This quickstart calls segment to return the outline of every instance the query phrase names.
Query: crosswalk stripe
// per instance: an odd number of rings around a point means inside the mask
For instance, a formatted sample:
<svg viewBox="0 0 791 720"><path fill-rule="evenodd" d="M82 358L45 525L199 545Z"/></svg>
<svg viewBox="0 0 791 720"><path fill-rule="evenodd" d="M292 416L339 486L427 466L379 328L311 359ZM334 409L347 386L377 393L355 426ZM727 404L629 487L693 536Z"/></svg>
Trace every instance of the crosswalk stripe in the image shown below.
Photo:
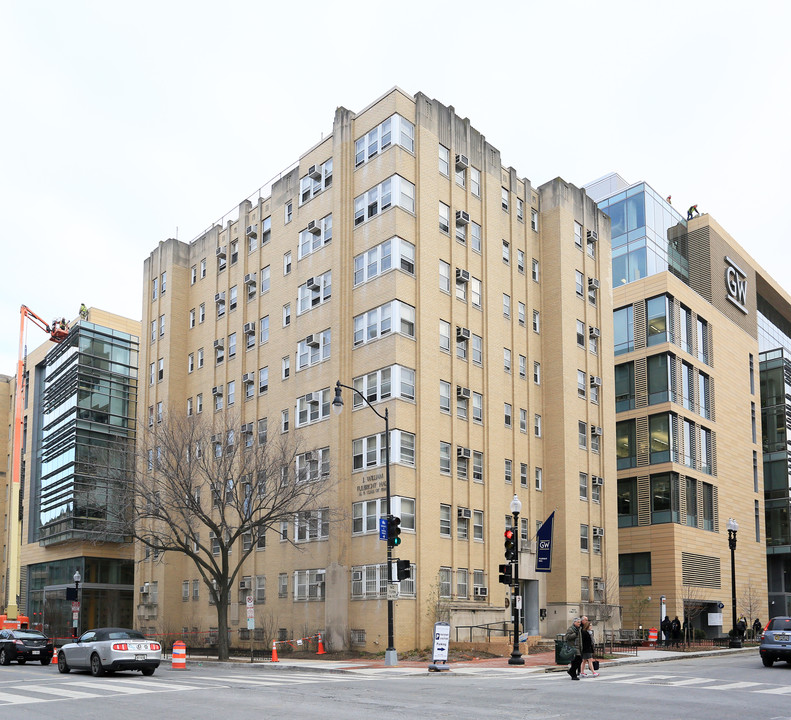
<svg viewBox="0 0 791 720"><path fill-rule="evenodd" d="M0 702L4 704L18 704L29 703L44 702L45 698L33 698L4 692L0 694Z"/></svg>
<svg viewBox="0 0 791 720"><path fill-rule="evenodd" d="M775 688L763 690L756 690L752 692L766 694L771 694L782 695L791 694L791 686L787 686L783 687Z"/></svg>
<svg viewBox="0 0 791 720"><path fill-rule="evenodd" d="M754 687L763 684L756 682L736 682L732 683L728 683L723 685L713 685L705 689L718 690L722 690L741 689L750 687Z"/></svg>
<svg viewBox="0 0 791 720"><path fill-rule="evenodd" d="M618 682L633 684L638 684L655 681L666 680L675 677L672 675L649 675L645 676L637 676L630 679L620 680L615 681Z"/></svg>
<svg viewBox="0 0 791 720"><path fill-rule="evenodd" d="M347 682L353 680L354 678L332 676L330 675L318 674L307 676L304 674L281 674L279 672L277 676L267 676L266 680L259 677L253 678L246 676L220 676L214 679L219 682L228 681L249 684L259 684L264 683L268 685L290 683L301 684L319 682Z"/></svg>
<svg viewBox="0 0 791 720"><path fill-rule="evenodd" d="M110 683L101 681L101 683L91 682L74 682L69 684L81 687L87 687L93 690L99 689L122 694L144 694L151 693L156 691L154 687L136 687L121 683Z"/></svg>
<svg viewBox="0 0 791 720"><path fill-rule="evenodd" d="M60 697L64 699L83 699L88 698L99 697L102 695L95 693L91 693L82 691L70 690L62 686L34 686L24 689L37 693L48 695L52 695Z"/></svg>
<svg viewBox="0 0 791 720"><path fill-rule="evenodd" d="M713 680L709 678L690 678L682 680L668 682L667 685L676 686L676 687L683 686L688 686L705 683L713 682Z"/></svg>

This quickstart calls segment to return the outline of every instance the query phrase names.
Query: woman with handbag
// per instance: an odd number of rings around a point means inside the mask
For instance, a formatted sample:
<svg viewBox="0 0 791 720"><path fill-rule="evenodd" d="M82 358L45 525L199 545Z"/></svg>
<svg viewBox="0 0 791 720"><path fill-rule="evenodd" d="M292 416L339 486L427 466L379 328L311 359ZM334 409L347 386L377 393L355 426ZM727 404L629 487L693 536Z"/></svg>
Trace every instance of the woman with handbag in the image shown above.
<svg viewBox="0 0 791 720"><path fill-rule="evenodd" d="M593 632L591 624L586 616L582 621L581 625L582 647L582 659L580 677L586 677L590 676L599 677L594 667L593 655L594 653ZM585 672L586 665L589 671L587 675Z"/></svg>
<svg viewBox="0 0 791 720"><path fill-rule="evenodd" d="M568 629L565 635L565 642L574 647L575 655L567 672L570 676L572 680L579 680L579 674L582 661L582 643L581 622L580 618L574 618L572 625Z"/></svg>

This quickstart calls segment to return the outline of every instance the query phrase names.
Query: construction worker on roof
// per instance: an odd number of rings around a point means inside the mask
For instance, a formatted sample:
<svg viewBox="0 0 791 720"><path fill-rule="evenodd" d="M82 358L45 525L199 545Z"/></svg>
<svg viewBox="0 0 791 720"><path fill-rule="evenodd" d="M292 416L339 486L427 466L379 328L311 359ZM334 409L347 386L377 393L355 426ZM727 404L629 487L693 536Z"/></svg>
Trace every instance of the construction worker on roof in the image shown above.
<svg viewBox="0 0 791 720"><path fill-rule="evenodd" d="M693 217L693 213L697 216L701 216L697 208L697 205L692 205L689 209L688 211L687 220L691 220Z"/></svg>
<svg viewBox="0 0 791 720"><path fill-rule="evenodd" d="M670 195L668 195L666 199L666 200L668 204L672 204L671 199L672 196Z"/></svg>
<svg viewBox="0 0 791 720"><path fill-rule="evenodd" d="M88 315L88 309L84 303L82 303L80 307L79 314L82 319L86 319L87 321Z"/></svg>

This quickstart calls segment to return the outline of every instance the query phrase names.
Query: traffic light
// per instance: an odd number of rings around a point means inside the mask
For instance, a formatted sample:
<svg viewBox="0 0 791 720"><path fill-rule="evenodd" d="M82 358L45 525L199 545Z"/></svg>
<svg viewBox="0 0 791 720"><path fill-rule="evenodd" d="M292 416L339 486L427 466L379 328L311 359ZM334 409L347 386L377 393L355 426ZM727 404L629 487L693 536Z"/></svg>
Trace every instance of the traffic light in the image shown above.
<svg viewBox="0 0 791 720"><path fill-rule="evenodd" d="M511 585L513 581L512 566L509 562L508 564L499 564L499 582L507 585Z"/></svg>
<svg viewBox="0 0 791 720"><path fill-rule="evenodd" d="M397 562L397 580L399 581L411 578L411 566L409 560L403 560L399 559Z"/></svg>
<svg viewBox="0 0 791 720"><path fill-rule="evenodd" d="M400 517L394 517L392 516L388 518L388 532L387 534L388 538L387 542L390 547L397 547L401 542L400 534L401 532L400 525L401 521Z"/></svg>
<svg viewBox="0 0 791 720"><path fill-rule="evenodd" d="M504 555L505 559L511 562L515 560L516 555L514 529L509 528L504 531Z"/></svg>

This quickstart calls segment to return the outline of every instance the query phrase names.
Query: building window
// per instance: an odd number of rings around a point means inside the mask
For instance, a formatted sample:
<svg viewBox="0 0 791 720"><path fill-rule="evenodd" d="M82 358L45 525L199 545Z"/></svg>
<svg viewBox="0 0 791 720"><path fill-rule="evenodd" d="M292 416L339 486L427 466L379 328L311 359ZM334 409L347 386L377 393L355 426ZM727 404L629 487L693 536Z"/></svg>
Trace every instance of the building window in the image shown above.
<svg viewBox="0 0 791 720"><path fill-rule="evenodd" d="M580 548L581 552L589 552L589 526L586 524L580 524Z"/></svg>
<svg viewBox="0 0 791 720"><path fill-rule="evenodd" d="M527 409L519 409L519 423L521 432L526 433L527 431Z"/></svg>
<svg viewBox="0 0 791 720"><path fill-rule="evenodd" d="M650 552L619 554L619 583L621 587L652 585L651 562L651 556Z"/></svg>
<svg viewBox="0 0 791 720"><path fill-rule="evenodd" d="M507 240L502 240L502 259L505 264L508 265L510 264L510 245Z"/></svg>
<svg viewBox="0 0 791 720"><path fill-rule="evenodd" d="M405 180L398 175L394 175L355 199L354 204L354 223L355 227L370 219L378 214L391 207L393 203L414 214L415 192L414 185Z"/></svg>
<svg viewBox="0 0 791 720"><path fill-rule="evenodd" d="M506 428L512 427L512 405L509 403L504 403L504 423Z"/></svg>
<svg viewBox="0 0 791 720"><path fill-rule="evenodd" d="M483 423L483 402L481 393L473 392L472 395L472 405L473 409L472 416L474 422Z"/></svg>
<svg viewBox="0 0 791 720"><path fill-rule="evenodd" d="M440 319L439 324L439 343L440 349L446 352L450 352L450 323Z"/></svg>
<svg viewBox="0 0 791 720"><path fill-rule="evenodd" d="M534 384L539 385L541 384L541 366L540 362L534 361L533 366L533 378Z"/></svg>
<svg viewBox="0 0 791 720"><path fill-rule="evenodd" d="M633 307L630 305L614 311L614 347L615 355L626 353L634 350L634 330ZM662 321L664 324L664 317Z"/></svg>
<svg viewBox="0 0 791 720"><path fill-rule="evenodd" d="M451 537L451 505L440 504L440 537Z"/></svg>
<svg viewBox="0 0 791 720"><path fill-rule="evenodd" d="M479 541L484 541L484 518L483 511L477 510L473 510L473 539Z"/></svg>
<svg viewBox="0 0 791 720"><path fill-rule="evenodd" d="M285 433L289 431L289 411L290 410L286 409L281 411L281 433Z"/></svg>
<svg viewBox="0 0 791 720"><path fill-rule="evenodd" d="M393 269L397 269L414 276L415 270L415 246L396 235L382 243L354 257L354 283L355 287Z"/></svg>
<svg viewBox="0 0 791 720"><path fill-rule="evenodd" d="M526 488L528 487L528 465L525 463L520 463L520 486Z"/></svg>
<svg viewBox="0 0 791 720"><path fill-rule="evenodd" d="M583 421L578 421L578 445L580 449L587 449L587 423Z"/></svg>
<svg viewBox="0 0 791 720"><path fill-rule="evenodd" d="M476 197L480 197L481 193L481 189L480 185L481 175L480 170L470 166L470 181L471 191Z"/></svg>
<svg viewBox="0 0 791 720"><path fill-rule="evenodd" d="M540 414L535 414L534 419L534 433L535 437L542 437L542 418Z"/></svg>
<svg viewBox="0 0 791 720"><path fill-rule="evenodd" d="M449 176L449 164L450 152L448 148L440 144L438 154L438 168L440 173L446 176Z"/></svg>
<svg viewBox="0 0 791 720"><path fill-rule="evenodd" d="M322 362L330 358L331 350L331 329L327 329L321 332L312 334L298 343L297 354L297 371L299 371Z"/></svg>
<svg viewBox="0 0 791 720"><path fill-rule="evenodd" d="M526 370L527 360L526 356L519 354L519 377L522 379L526 379Z"/></svg>
<svg viewBox="0 0 791 720"><path fill-rule="evenodd" d="M575 221L574 226L574 237L575 245L578 249L582 250L582 231L583 229L581 224Z"/></svg>
<svg viewBox="0 0 791 720"><path fill-rule="evenodd" d="M523 222L524 218L524 204L522 198L517 198L516 202L517 204L517 217L518 221Z"/></svg>
<svg viewBox="0 0 791 720"><path fill-rule="evenodd" d="M270 287L271 277L271 266L268 265L260 270L260 291L262 294L269 291Z"/></svg>
<svg viewBox="0 0 791 720"><path fill-rule="evenodd" d="M472 333L472 359L473 363L479 366L482 366L482 344L483 340L482 337Z"/></svg>
<svg viewBox="0 0 791 720"><path fill-rule="evenodd" d="M535 490L543 490L543 470L539 467L535 467Z"/></svg>
<svg viewBox="0 0 791 720"><path fill-rule="evenodd" d="M579 472L579 494L580 500L588 501L588 477L587 473Z"/></svg>
<svg viewBox="0 0 791 720"><path fill-rule="evenodd" d="M472 462L473 470L473 481L481 483L484 481L483 468L483 453L478 451L473 451L472 455L473 463Z"/></svg>
<svg viewBox="0 0 791 720"><path fill-rule="evenodd" d="M538 232L538 211L534 209L531 209L531 230Z"/></svg>
<svg viewBox="0 0 791 720"><path fill-rule="evenodd" d="M584 370L577 370L577 387L578 397L584 399L586 398L587 388L587 376Z"/></svg>
<svg viewBox="0 0 791 720"><path fill-rule="evenodd" d="M512 459L504 459L504 480L505 484L511 485L513 481L513 474Z"/></svg>
<svg viewBox="0 0 791 720"><path fill-rule="evenodd" d="M440 410L446 413L450 413L450 393L451 385L449 382L440 380Z"/></svg>
<svg viewBox="0 0 791 720"><path fill-rule="evenodd" d="M163 358L159 358L158 363L158 376L157 374L158 381L162 381L164 378L164 360Z"/></svg>
<svg viewBox="0 0 791 720"><path fill-rule="evenodd" d="M652 524L669 523L679 523L679 499L678 476L670 473L651 476L650 482L651 492L651 518Z"/></svg>
<svg viewBox="0 0 791 720"><path fill-rule="evenodd" d="M191 309L189 312L189 328L194 328L196 323L196 313L195 309Z"/></svg>
<svg viewBox="0 0 791 720"><path fill-rule="evenodd" d="M450 220L450 207L441 201L439 201L439 228L441 232L449 234Z"/></svg>
<svg viewBox="0 0 791 720"><path fill-rule="evenodd" d="M582 298L584 290L583 285L584 280L583 273L577 270L575 273L575 287L576 293L579 298Z"/></svg>
<svg viewBox="0 0 791 720"><path fill-rule="evenodd" d="M353 440L353 471L357 471L372 467L385 466L385 440L384 433L377 434ZM414 467L415 461L415 435L401 430L391 430L390 446L391 452L391 462Z"/></svg>
<svg viewBox="0 0 791 720"><path fill-rule="evenodd" d="M533 318L532 323L532 328L535 333L540 333L540 314L538 310L533 310L532 317Z"/></svg>
<svg viewBox="0 0 791 720"><path fill-rule="evenodd" d="M354 318L354 345L358 346L370 342L386 335L393 331L411 338L415 338L415 308L400 301L395 300L382 306L373 309Z"/></svg>
<svg viewBox="0 0 791 720"><path fill-rule="evenodd" d="M502 209L507 213L509 209L509 192L506 188L502 187L501 190L501 203Z"/></svg>
<svg viewBox="0 0 791 720"><path fill-rule="evenodd" d="M503 314L506 319L510 318L511 312L511 299L509 295L504 293L503 296Z"/></svg>
<svg viewBox="0 0 791 720"><path fill-rule="evenodd" d="M482 231L481 226L473 221L470 221L470 247L476 252L480 253L482 245Z"/></svg>

